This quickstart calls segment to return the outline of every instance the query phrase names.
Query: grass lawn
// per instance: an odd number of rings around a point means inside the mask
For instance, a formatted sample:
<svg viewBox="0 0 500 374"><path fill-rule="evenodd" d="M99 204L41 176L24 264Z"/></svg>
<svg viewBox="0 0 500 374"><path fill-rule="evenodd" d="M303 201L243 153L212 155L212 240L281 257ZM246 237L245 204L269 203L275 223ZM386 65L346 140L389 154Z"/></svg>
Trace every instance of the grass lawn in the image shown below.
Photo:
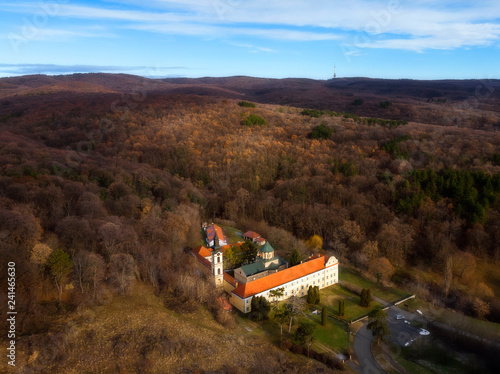
<svg viewBox="0 0 500 374"><path fill-rule="evenodd" d="M400 365L410 373L415 374L434 374L434 372L421 366L416 363L412 361L407 360L400 356L394 355L392 355L396 362Z"/></svg>
<svg viewBox="0 0 500 374"><path fill-rule="evenodd" d="M347 290L340 285L337 284L320 290L321 301L318 307L319 311L324 305L327 309L328 313L338 317L338 301L342 299L345 301L344 308L345 306L345 314L342 318L347 321L354 320L367 314L376 307L382 305L375 301L371 301L370 307L366 308L359 306L360 298L359 296Z"/></svg>
<svg viewBox="0 0 500 374"><path fill-rule="evenodd" d="M358 286L362 288L367 288L371 289L372 295L376 296L385 301L390 303L411 295L407 292L396 288L385 287L364 277L358 272L355 270L341 266L339 273L339 279Z"/></svg>
<svg viewBox="0 0 500 374"><path fill-rule="evenodd" d="M228 226L223 225L219 225L222 229L224 234L227 238L228 240L228 244L232 244L243 241L243 233L239 230L235 228Z"/></svg>
<svg viewBox="0 0 500 374"><path fill-rule="evenodd" d="M315 340L311 346L316 350L322 352L329 349L343 353L347 347L347 334L346 325L340 321L329 318L326 326L321 326L321 313L314 315L307 311L307 317L316 323L316 329L314 335Z"/></svg>

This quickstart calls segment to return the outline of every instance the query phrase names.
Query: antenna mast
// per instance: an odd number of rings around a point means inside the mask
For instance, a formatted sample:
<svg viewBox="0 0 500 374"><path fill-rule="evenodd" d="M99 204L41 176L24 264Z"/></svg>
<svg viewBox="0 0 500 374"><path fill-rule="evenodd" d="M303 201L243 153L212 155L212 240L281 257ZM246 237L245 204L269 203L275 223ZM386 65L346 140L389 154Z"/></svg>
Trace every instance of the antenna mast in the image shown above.
<svg viewBox="0 0 500 374"><path fill-rule="evenodd" d="M336 63L334 66L334 80L336 77Z"/></svg>

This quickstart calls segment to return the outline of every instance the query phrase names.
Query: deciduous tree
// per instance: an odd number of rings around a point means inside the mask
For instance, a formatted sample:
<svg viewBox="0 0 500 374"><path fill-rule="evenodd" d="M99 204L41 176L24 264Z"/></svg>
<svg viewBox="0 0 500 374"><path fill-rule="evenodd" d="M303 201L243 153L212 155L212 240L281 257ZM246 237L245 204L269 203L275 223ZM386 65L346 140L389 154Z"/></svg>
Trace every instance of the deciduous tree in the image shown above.
<svg viewBox="0 0 500 374"><path fill-rule="evenodd" d="M62 293L63 290L68 281L68 278L71 272L72 268L72 262L70 256L66 252L61 249L58 249L51 254L49 258L48 265L49 272L58 292L58 302L60 302Z"/></svg>
<svg viewBox="0 0 500 374"><path fill-rule="evenodd" d="M377 278L378 284L382 280L387 280L391 277L395 270L389 260L384 257L378 258L369 263L369 271L373 276Z"/></svg>

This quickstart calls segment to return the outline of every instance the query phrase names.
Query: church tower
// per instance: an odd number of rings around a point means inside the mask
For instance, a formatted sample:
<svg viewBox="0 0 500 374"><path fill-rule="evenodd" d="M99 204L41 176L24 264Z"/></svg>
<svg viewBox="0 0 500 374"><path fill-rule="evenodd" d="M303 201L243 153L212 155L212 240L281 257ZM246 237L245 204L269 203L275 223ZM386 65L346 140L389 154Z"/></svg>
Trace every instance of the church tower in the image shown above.
<svg viewBox="0 0 500 374"><path fill-rule="evenodd" d="M218 288L223 286L223 253L221 249L219 248L214 248L212 252L212 272L214 276L215 280L215 284Z"/></svg>

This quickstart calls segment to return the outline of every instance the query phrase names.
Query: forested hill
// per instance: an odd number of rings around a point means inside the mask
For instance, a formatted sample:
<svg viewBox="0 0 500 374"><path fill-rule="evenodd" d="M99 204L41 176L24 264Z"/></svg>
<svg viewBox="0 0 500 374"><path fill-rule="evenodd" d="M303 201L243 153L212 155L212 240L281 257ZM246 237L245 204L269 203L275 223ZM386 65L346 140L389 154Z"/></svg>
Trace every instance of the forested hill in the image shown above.
<svg viewBox="0 0 500 374"><path fill-rule="evenodd" d="M282 79L270 79L246 77L206 78L191 79L187 78L151 79L122 74L74 74L63 76L52 76L38 75L0 79L0 97L31 94L65 92L110 92L134 94L139 96L147 92L156 92L164 94L189 94L250 100L259 102L353 113L360 115L447 125L463 126L464 117L459 115L463 111L468 112L466 126L500 126L498 116L500 109L500 80L437 80L433 81L376 79L364 78L339 78L326 81L296 78Z"/></svg>
<svg viewBox="0 0 500 374"><path fill-rule="evenodd" d="M311 252L303 240L318 234L323 240L323 249L370 276L381 270L375 266L383 264L386 279L433 303L500 322L500 283L498 265L500 258L500 140L497 90L474 90L480 82L432 83L443 94L405 96L360 89L368 80L351 80L353 88L346 81L266 80L242 77L194 80L151 80L121 75L90 74L56 77L38 76L0 79L0 262L16 261L18 273L18 324L26 353L43 348L59 318L84 306L106 303L114 296L126 295L136 281L147 282L174 317L203 308L214 323L232 328L234 322L221 309L211 282L198 272L187 250L201 243L200 223L206 219L223 219L244 230L252 229L265 236L285 259L296 247L304 257ZM54 282L51 263L56 260L69 265L64 280L73 287L64 288ZM59 344L61 365L70 366L75 356L67 353L77 335L66 334L67 342ZM131 331L106 341L106 352L118 355ZM193 357L174 347L166 357L179 365ZM98 346L100 337L89 332L84 346ZM465 98L461 102L449 92L458 83ZM148 346L162 337L152 334L139 343ZM49 366L57 373L58 362L41 355ZM300 363L276 356L292 368ZM193 349L207 342L193 341ZM283 104L297 99L296 106ZM443 289L452 297L443 299ZM63 309L53 307L58 299Z"/></svg>

